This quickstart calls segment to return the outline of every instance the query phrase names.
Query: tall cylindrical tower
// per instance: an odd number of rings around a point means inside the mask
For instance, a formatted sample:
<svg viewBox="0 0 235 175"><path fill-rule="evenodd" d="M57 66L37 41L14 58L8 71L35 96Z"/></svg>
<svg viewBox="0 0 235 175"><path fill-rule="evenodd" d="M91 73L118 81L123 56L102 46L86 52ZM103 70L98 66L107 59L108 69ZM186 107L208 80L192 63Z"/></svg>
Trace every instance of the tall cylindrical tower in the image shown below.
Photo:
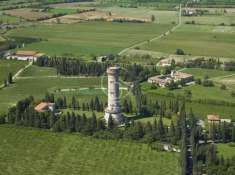
<svg viewBox="0 0 235 175"><path fill-rule="evenodd" d="M112 116L113 120L118 123L120 123L122 120L122 116L120 103L119 98L119 75L120 67L114 66L116 67L110 67L107 69L108 81L108 105L105 111L105 120L108 121L109 117Z"/></svg>

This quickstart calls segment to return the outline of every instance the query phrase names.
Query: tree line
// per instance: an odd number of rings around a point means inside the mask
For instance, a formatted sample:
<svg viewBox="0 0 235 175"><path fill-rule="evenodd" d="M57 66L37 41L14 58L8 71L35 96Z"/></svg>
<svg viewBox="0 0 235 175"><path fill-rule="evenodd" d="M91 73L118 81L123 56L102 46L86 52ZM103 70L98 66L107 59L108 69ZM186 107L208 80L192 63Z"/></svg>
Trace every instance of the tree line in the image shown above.
<svg viewBox="0 0 235 175"><path fill-rule="evenodd" d="M97 118L95 113L93 112L91 116L87 116L85 113L81 114L77 114L74 112L70 112L58 115L58 114L51 112L44 112L40 113L34 110L34 106L36 105L35 99L31 96L23 100L20 100L15 106L10 108L7 114L0 118L1 123L8 123L13 124L33 127L45 129L49 129L53 131L60 132L79 132L83 134L93 136L97 138L106 139L127 139L136 140L150 144L156 141L161 141L168 142L174 144L178 144L181 138L181 117L179 117L177 123L171 122L171 126L169 129L163 122L163 115L160 115L159 118L155 118L153 123L148 122L146 123L137 122L132 119L125 118L125 125L124 129L119 129L110 115L107 125L104 120Z"/></svg>
<svg viewBox="0 0 235 175"><path fill-rule="evenodd" d="M37 60L34 64L38 65L36 66L52 67L56 68L58 74L69 76L73 75L90 76L100 76L105 75L107 68L115 64L115 62L106 62L102 63L96 62L87 62L79 61L78 59L63 57L44 57L42 58ZM154 67L149 68L141 65L136 64L128 65L123 64L119 64L121 67L120 77L125 81L131 82L136 81L140 81L147 80L148 77L152 75L159 74L159 71Z"/></svg>

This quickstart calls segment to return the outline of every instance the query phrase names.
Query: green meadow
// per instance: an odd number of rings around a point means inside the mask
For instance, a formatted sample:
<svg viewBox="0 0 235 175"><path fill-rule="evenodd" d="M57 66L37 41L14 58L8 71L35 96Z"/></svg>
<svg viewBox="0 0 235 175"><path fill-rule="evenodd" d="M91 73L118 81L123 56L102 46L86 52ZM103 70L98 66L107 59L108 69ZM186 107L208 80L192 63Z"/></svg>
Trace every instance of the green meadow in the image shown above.
<svg viewBox="0 0 235 175"><path fill-rule="evenodd" d="M235 54L234 49L235 51L235 28L227 26L217 26L195 25L183 25L175 31L164 37L159 40L154 41L144 45L142 48L143 49L154 51L158 51L168 53L175 53L177 49L183 49L186 54L198 56L203 56L226 57L230 57L234 58Z"/></svg>
<svg viewBox="0 0 235 175"><path fill-rule="evenodd" d="M31 95L35 97L36 99L40 99L44 96L46 92L53 92L53 93L57 90L63 89L84 88L100 88L100 84L101 80L100 78L92 77L81 77L83 78L77 77L57 77L55 70L48 68L41 68L34 66L32 66L19 76L14 84L10 85L10 87L4 88L0 90L0 112L6 112L9 107L14 105L18 101L22 99ZM87 94L82 97L87 98ZM61 95L61 93L58 94Z"/></svg>
<svg viewBox="0 0 235 175"><path fill-rule="evenodd" d="M16 23L20 21L20 19L18 17L5 15L0 15L0 22L5 23Z"/></svg>
<svg viewBox="0 0 235 175"><path fill-rule="evenodd" d="M210 79L217 79L217 78L229 76L235 74L235 72L233 71L225 71L221 70L209 69L193 68L187 68L183 70L183 72L191 74L196 78L205 79L203 78L208 77Z"/></svg>
<svg viewBox="0 0 235 175"><path fill-rule="evenodd" d="M41 25L34 27L20 28L15 30L11 30L7 35L10 37L26 37L24 36L41 38L43 41L31 44L25 46L24 50L35 50L39 51L44 52L50 55L56 55L79 56L83 55L88 56L108 54L113 54L117 53L123 49L137 43L150 39L163 33L171 27L171 25L161 25L149 23L144 24L132 23L123 23L101 22L82 22L84 23L72 24L63 24L45 25Z"/></svg>
<svg viewBox="0 0 235 175"><path fill-rule="evenodd" d="M233 143L225 143L227 144L219 143L221 144L216 144L217 151L220 156L223 155L224 158L231 158L235 156L235 144Z"/></svg>
<svg viewBox="0 0 235 175"><path fill-rule="evenodd" d="M50 13L57 14L73 14L79 11L79 9L69 8L53 8L49 10Z"/></svg>
<svg viewBox="0 0 235 175"><path fill-rule="evenodd" d="M207 114L218 114L225 117L235 119L234 115L235 111L234 107L230 106L223 105L205 104L201 104L196 101L201 100L207 100L221 102L226 102L235 103L235 98L231 96L232 85L234 85L230 82L234 82L234 76L229 77L234 74L234 72L218 70L206 69L193 68L189 68L182 71L193 75L195 79L199 78L203 79L207 76L210 79L215 82L215 87L205 87L201 85L193 85L187 86L183 88L173 90L169 90L166 88L151 89L151 84L147 83L142 83L142 89L150 98L154 98L168 101L179 96L183 96L191 100L193 102L189 102L185 105L188 111L192 108L193 112L201 118L206 118ZM226 90L222 90L220 87L222 83L227 85L228 88ZM191 93L191 97L188 97L187 94L190 90ZM226 79L230 78L230 81L226 81ZM225 80L227 84L224 82Z"/></svg>
<svg viewBox="0 0 235 175"><path fill-rule="evenodd" d="M19 70L27 65L27 62L23 61L10 60L6 60L0 59L0 84L3 84L4 80L7 80L9 72L10 74L11 72L13 76L18 70Z"/></svg>
<svg viewBox="0 0 235 175"><path fill-rule="evenodd" d="M179 156L175 153L159 152L152 150L148 146L144 144L126 141L108 140L98 140L91 137L85 137L78 134L53 133L48 131L36 129L10 125L1 125L0 128L0 167L2 175L32 175L30 174L39 175L43 174L46 175L78 175L118 175L122 174L135 175L176 175L180 174L179 161Z"/></svg>
<svg viewBox="0 0 235 175"><path fill-rule="evenodd" d="M123 8L116 6L112 6L114 7L105 7L97 8L105 11L110 12L115 15L122 16L124 16L136 18L142 18L151 19L152 14L154 17L155 15L155 19L154 23L161 24L172 24L172 22L178 23L178 13L179 12L175 11L157 10L153 8L144 7L132 8Z"/></svg>

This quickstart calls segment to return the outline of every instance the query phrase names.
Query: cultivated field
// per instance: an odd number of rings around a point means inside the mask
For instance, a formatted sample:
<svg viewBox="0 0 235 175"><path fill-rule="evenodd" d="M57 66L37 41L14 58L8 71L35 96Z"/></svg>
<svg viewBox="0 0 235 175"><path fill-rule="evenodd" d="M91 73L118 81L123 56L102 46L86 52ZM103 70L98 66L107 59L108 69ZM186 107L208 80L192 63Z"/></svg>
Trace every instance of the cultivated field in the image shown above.
<svg viewBox="0 0 235 175"><path fill-rule="evenodd" d="M136 43L150 39L163 33L171 27L171 25L161 25L149 23L144 24L130 23L123 23L101 22L84 22L84 23L65 25L66 24L50 25L41 25L37 27L31 27L13 30L8 33L8 36L35 37L41 38L45 40L41 42L28 45L23 49L28 50L35 50L39 51L44 52L50 55L58 55L77 56L86 55L93 56L91 55L113 54L117 53L126 47L130 46Z"/></svg>
<svg viewBox="0 0 235 175"><path fill-rule="evenodd" d="M1 22L4 23L16 23L20 21L20 18L13 16L4 15L0 15L0 24Z"/></svg>
<svg viewBox="0 0 235 175"><path fill-rule="evenodd" d="M0 163L1 175L24 175L28 174L41 175L41 174L48 175L68 175L66 174L75 175L118 175L122 174L135 175L176 175L180 174L178 156L176 153L157 152L150 149L147 145L124 141L98 140L89 137L85 137L75 134L67 134L53 133L46 131L35 129L19 127L15 127L11 125L0 125L0 132L1 141L0 148Z"/></svg>
<svg viewBox="0 0 235 175"><path fill-rule="evenodd" d="M41 18L51 17L52 15L53 14L42 12L34 11L31 9L16 9L12 10L7 10L3 12L8 15L22 18L28 20L33 21L31 20L43 19Z"/></svg>
<svg viewBox="0 0 235 175"><path fill-rule="evenodd" d="M188 25L184 25L179 28L174 32L163 38L147 44L141 48L153 51L158 51L168 53L175 53L177 49L183 49L187 55L188 54L199 56L231 57L234 58L235 54L234 49L235 51L235 28L233 27L220 26Z"/></svg>
<svg viewBox="0 0 235 175"><path fill-rule="evenodd" d="M150 19L153 14L155 17L155 21L153 22L160 24L172 24L172 22L178 23L178 12L176 11L170 11L156 10L153 8L142 7L134 8L123 8L115 6L113 7L97 8L100 9L103 11L111 12L114 15L123 16L127 16L135 18L148 18Z"/></svg>

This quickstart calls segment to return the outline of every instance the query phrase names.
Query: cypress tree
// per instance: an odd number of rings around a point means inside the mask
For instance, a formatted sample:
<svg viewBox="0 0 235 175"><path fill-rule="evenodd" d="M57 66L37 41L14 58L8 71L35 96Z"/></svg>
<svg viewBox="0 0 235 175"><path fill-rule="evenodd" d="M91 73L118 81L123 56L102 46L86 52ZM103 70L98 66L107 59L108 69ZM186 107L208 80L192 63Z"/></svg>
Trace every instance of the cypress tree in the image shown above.
<svg viewBox="0 0 235 175"><path fill-rule="evenodd" d="M112 130L113 128L114 130L115 123L114 125L114 121L111 115L110 115L108 119L108 129Z"/></svg>

